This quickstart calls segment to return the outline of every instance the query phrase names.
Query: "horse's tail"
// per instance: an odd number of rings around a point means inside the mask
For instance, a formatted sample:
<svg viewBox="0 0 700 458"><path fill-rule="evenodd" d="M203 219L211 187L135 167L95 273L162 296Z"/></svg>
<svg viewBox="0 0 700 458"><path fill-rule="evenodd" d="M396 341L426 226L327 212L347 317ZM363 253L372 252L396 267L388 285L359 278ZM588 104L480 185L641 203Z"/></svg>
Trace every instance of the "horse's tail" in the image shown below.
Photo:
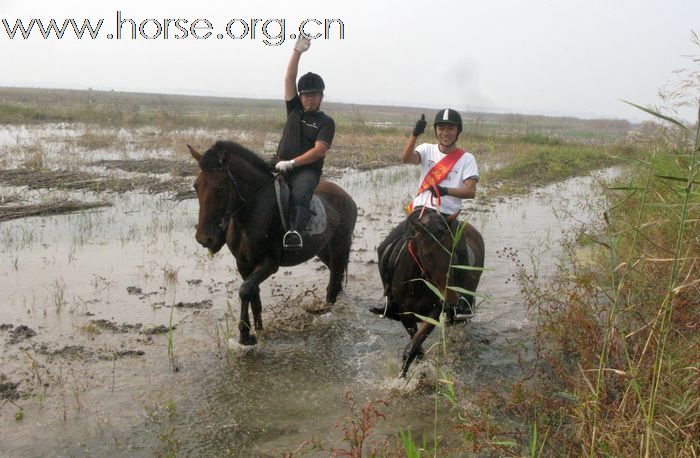
<svg viewBox="0 0 700 458"><path fill-rule="evenodd" d="M352 208L352 212L349 223L348 227L349 235L349 239L346 247L342 255L343 259L343 265L344 267L343 272L345 283L345 287L347 286L348 278L348 270L350 254L352 243L354 239L354 228L357 218L357 206L353 200L351 200Z"/></svg>
<svg viewBox="0 0 700 458"><path fill-rule="evenodd" d="M348 276L349 260L349 252L348 255L344 262L344 266L343 275L344 283L343 287L345 288L347 287L349 275ZM352 245L352 240L355 236L351 236L351 243Z"/></svg>

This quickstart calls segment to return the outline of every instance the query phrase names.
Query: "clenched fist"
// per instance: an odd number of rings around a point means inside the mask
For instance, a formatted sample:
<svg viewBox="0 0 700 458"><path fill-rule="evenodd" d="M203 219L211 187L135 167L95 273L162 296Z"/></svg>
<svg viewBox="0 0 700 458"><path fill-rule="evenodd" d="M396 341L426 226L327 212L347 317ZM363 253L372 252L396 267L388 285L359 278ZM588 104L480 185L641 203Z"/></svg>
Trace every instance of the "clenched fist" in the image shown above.
<svg viewBox="0 0 700 458"><path fill-rule="evenodd" d="M285 160L277 163L275 167L277 171L283 172L287 172L291 171L294 167L295 166L294 161L295 160Z"/></svg>

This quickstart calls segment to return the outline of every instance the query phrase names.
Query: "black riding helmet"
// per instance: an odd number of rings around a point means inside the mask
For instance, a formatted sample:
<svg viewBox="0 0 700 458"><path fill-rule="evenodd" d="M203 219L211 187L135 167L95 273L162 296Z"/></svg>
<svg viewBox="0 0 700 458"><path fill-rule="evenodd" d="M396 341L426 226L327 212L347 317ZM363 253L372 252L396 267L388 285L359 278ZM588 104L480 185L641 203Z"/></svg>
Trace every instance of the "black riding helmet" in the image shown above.
<svg viewBox="0 0 700 458"><path fill-rule="evenodd" d="M301 77L298 82L298 92L299 94L315 92L323 92L325 89L325 85L323 80L320 75L316 74L312 72L308 72Z"/></svg>
<svg viewBox="0 0 700 458"><path fill-rule="evenodd" d="M458 127L458 134L462 132L463 126L461 115L455 110L448 108L438 111L434 119L434 129L437 135L436 129L438 124L449 124L454 125Z"/></svg>

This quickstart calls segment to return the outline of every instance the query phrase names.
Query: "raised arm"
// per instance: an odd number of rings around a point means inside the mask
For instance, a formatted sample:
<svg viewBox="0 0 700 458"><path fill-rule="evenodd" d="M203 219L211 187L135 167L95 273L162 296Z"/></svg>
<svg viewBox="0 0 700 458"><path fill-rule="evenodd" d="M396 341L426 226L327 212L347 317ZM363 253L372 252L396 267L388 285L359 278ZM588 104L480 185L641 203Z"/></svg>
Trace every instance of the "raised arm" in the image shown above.
<svg viewBox="0 0 700 458"><path fill-rule="evenodd" d="M285 101L291 100L297 95L296 78L297 80L299 62L302 53L309 49L310 45L310 39L306 38L301 35L296 42L288 63L284 81Z"/></svg>

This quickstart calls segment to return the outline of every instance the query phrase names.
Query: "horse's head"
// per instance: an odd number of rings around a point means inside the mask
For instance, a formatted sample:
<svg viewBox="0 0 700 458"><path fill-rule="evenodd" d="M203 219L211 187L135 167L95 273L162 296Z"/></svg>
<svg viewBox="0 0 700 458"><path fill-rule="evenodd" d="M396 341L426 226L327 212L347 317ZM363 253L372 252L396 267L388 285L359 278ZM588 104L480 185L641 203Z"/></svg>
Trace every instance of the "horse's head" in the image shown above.
<svg viewBox="0 0 700 458"><path fill-rule="evenodd" d="M195 181L194 186L199 202L199 210L198 223L196 227L196 240L202 245L215 253L219 251L225 242L225 230L227 219L227 214L234 204L235 194L231 180L227 171L229 156L221 151L216 151L211 148L202 155L189 145L187 145L191 154L199 164L200 171Z"/></svg>
<svg viewBox="0 0 700 458"><path fill-rule="evenodd" d="M454 238L449 226L453 223L458 216L458 212L446 218L440 213L424 208L417 218L409 217L409 226L407 230L407 239L412 240L412 249L423 270L424 279L430 282L441 292L446 292L445 297L447 304L452 305L456 303L459 295L454 291L446 288L450 273L450 264Z"/></svg>

